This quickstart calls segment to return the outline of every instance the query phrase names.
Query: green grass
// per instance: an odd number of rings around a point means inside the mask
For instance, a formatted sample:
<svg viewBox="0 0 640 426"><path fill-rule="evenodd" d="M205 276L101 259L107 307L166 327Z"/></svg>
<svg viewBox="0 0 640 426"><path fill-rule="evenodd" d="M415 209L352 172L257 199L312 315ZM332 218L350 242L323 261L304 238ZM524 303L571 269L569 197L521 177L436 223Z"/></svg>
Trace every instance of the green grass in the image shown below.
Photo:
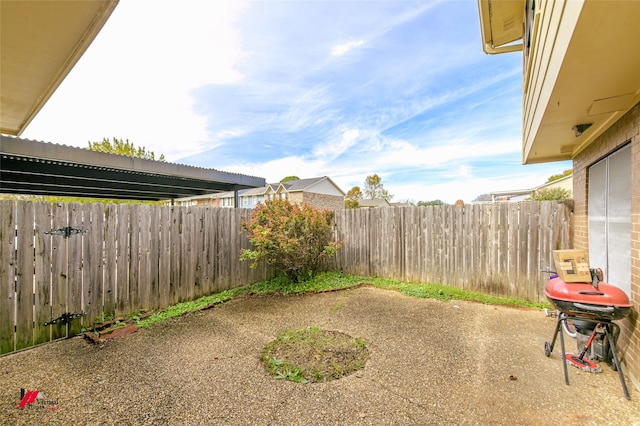
<svg viewBox="0 0 640 426"><path fill-rule="evenodd" d="M248 291L254 294L262 295L277 294L303 294L308 292L334 290L362 283L367 279L358 276L345 275L338 273L322 273L315 276L311 279L301 283L294 283L284 276L280 276L270 280L256 283L248 287Z"/></svg>
<svg viewBox="0 0 640 426"><path fill-rule="evenodd" d="M520 299L499 297L434 283L407 283L396 280L372 277L363 277L343 274L338 272L327 272L318 274L311 279L301 283L294 283L282 276L243 287L225 291L200 298L196 300L177 304L137 322L138 327L144 328L158 322L201 310L216 304L223 303L237 296L245 294L263 295L280 294L303 294L309 292L327 291L347 288L358 285L368 285L377 288L395 291L412 297L436 299L445 301L456 300L461 300L493 305L536 308L552 308L549 303L535 303Z"/></svg>
<svg viewBox="0 0 640 426"><path fill-rule="evenodd" d="M277 379L283 379L302 383L330 381L343 377L363 368L369 357L369 353L362 338L355 338L340 332L324 330L318 327L309 327L301 330L285 330L273 341L268 344L261 352L261 359L265 364L270 373Z"/></svg>
<svg viewBox="0 0 640 426"><path fill-rule="evenodd" d="M202 297L193 301L178 303L180 304L173 305L162 311L156 313L137 322L137 326L141 328L145 328L150 326L155 323L180 316L190 312L195 312L209 307L213 305L225 302L233 298L246 292L246 288L239 288L237 289L229 290Z"/></svg>
<svg viewBox="0 0 640 426"><path fill-rule="evenodd" d="M304 375L305 373L298 367L285 362L285 361L277 359L276 357L272 357L265 361L268 368L271 373L278 379L282 379L296 382L301 383L308 383L308 381Z"/></svg>

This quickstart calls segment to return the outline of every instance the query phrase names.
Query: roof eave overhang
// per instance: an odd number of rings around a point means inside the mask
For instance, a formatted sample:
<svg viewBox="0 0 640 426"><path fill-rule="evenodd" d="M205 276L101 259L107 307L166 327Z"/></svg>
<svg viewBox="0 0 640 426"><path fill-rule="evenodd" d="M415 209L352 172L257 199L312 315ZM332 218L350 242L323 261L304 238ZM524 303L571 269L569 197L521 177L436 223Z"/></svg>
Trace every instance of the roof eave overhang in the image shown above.
<svg viewBox="0 0 640 426"><path fill-rule="evenodd" d="M615 6L605 2L579 0L556 5L540 12L549 16L536 16L539 25L545 28L545 33L551 33L548 28L551 14L559 23L554 37L545 42L539 35L531 49L537 54L531 56L526 67L528 74L524 76L523 135L523 163L528 164L572 160L640 101L640 28L637 24L637 19L640 14L640 2L616 2Z"/></svg>
<svg viewBox="0 0 640 426"><path fill-rule="evenodd" d="M12 135L20 135L60 85L98 34L118 4L118 0L100 0L98 1L22 1L0 2L1 35L0 39L1 65L2 78L0 84L2 116L0 120L0 133ZM61 19L53 19L58 15Z"/></svg>
<svg viewBox="0 0 640 426"><path fill-rule="evenodd" d="M507 1L487 0L478 0L478 3L483 51L488 54L498 54L523 51L523 44L517 41L522 40L524 33L524 22L525 0L511 0Z"/></svg>

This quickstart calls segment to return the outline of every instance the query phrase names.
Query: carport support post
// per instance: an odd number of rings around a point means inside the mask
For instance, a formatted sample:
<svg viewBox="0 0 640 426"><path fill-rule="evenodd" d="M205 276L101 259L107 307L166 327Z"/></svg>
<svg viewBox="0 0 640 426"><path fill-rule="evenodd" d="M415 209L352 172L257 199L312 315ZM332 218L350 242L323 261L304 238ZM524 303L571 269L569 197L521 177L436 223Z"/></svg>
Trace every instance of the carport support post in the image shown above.
<svg viewBox="0 0 640 426"><path fill-rule="evenodd" d="M238 208L239 206L239 196L238 191L236 188L234 191L234 198L233 196L234 202L234 208Z"/></svg>

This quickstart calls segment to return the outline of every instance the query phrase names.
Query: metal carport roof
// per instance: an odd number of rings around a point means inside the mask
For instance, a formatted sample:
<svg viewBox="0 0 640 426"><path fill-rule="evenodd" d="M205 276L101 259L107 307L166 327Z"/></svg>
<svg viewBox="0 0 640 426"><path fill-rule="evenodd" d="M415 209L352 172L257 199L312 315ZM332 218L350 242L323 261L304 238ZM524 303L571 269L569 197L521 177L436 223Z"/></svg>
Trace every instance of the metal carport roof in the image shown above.
<svg viewBox="0 0 640 426"><path fill-rule="evenodd" d="M112 154L97 152L91 150L0 135L0 193L123 199L150 200L163 200L249 188L262 187L266 185L265 179L251 176L166 162L155 161Z"/></svg>

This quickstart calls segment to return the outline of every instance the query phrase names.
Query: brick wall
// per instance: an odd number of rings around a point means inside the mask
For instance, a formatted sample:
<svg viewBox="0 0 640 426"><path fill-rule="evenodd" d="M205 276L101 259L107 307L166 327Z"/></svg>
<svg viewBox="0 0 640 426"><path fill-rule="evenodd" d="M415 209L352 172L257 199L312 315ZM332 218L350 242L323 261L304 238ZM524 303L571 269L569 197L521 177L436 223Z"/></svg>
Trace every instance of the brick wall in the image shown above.
<svg viewBox="0 0 640 426"><path fill-rule="evenodd" d="M292 192L288 194L288 200L292 203L306 202L308 204L320 209L335 210L344 208L344 197L338 196L314 193L306 192Z"/></svg>
<svg viewBox="0 0 640 426"><path fill-rule="evenodd" d="M314 193L304 193L304 201L311 205L321 209L334 210L344 209L344 197L340 196L322 194Z"/></svg>
<svg viewBox="0 0 640 426"><path fill-rule="evenodd" d="M640 327L638 323L640 308L640 102L575 158L573 162L574 172L574 186L573 190L575 203L574 217L575 221L574 236L575 248L588 250L589 245L588 236L588 208L587 204L588 194L588 167L627 143L631 142L632 168L632 180L631 269L631 300L634 307L631 314L625 319L619 322L622 330L618 345L625 367L625 371L639 390L640 388Z"/></svg>
<svg viewBox="0 0 640 426"><path fill-rule="evenodd" d="M293 192L287 194L287 200L292 203L300 203L304 201L304 197L302 192Z"/></svg>

